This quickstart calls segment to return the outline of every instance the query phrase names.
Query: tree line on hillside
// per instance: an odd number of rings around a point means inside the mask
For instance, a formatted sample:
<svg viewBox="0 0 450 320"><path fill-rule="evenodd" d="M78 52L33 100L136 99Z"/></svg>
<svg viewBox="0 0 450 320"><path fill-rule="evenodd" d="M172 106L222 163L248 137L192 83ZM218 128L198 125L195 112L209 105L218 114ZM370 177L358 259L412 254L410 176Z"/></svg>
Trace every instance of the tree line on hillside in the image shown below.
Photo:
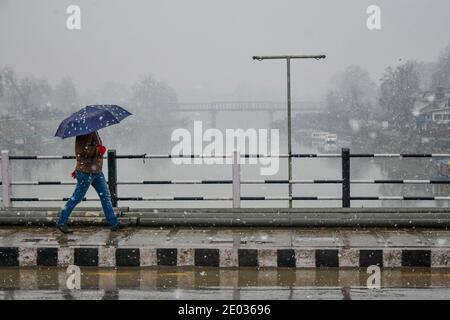
<svg viewBox="0 0 450 320"><path fill-rule="evenodd" d="M371 78L369 72L359 66L352 65L342 72L337 73L330 81L330 87L326 96L326 100L328 111L328 125L332 125L336 131L352 132L354 121L368 121L372 120L387 121L390 128L403 132L407 131L414 127L413 107L415 98L420 96L425 91L436 91L439 87L450 88L450 47L447 47L440 55L436 62L426 62L408 61L395 67L386 67L378 86Z"/></svg>
<svg viewBox="0 0 450 320"><path fill-rule="evenodd" d="M178 100L176 92L172 87L150 75L144 76L129 86L120 83L112 82L105 83L94 89L80 92L71 77L65 77L57 84L52 86L47 79L28 76L20 78L11 67L0 68L0 120L5 124L0 127L0 146L14 150L20 147L27 148L24 152L29 153L36 151L43 152L44 146L43 142L53 138L53 133L60 121L85 105L100 104L117 104L124 107L136 116L131 117L117 130L105 130L101 136L123 150L127 148L135 150L153 150L157 152L167 151L164 144L158 143L158 141L166 140L173 128L181 126L184 120L176 114L168 111L178 109ZM56 151L60 147L65 149L60 152L71 150L70 144L59 143L53 142L48 147ZM18 136L23 139L23 143L17 147ZM141 139L144 132L150 139ZM133 140L133 144L128 143Z"/></svg>
<svg viewBox="0 0 450 320"><path fill-rule="evenodd" d="M95 104L120 104L130 110L148 117L149 121L166 121L170 120L167 110L177 108L178 98L173 88L149 75L142 77L130 86L112 82L105 83L94 89L81 93L77 89L75 83L70 77L64 77L57 85L52 86L47 79L29 76L20 79L11 67L0 68L0 116L4 118L27 119L25 118L40 119L47 119L53 116L58 117L74 112L84 105Z"/></svg>

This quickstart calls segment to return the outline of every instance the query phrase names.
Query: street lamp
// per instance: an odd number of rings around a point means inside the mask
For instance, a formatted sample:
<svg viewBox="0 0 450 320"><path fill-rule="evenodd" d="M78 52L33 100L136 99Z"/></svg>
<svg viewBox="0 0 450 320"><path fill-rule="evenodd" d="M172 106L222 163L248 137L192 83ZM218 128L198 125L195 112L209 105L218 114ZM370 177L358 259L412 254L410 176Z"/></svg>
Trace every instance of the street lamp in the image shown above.
<svg viewBox="0 0 450 320"><path fill-rule="evenodd" d="M314 59L318 60L323 59L327 56L323 55L277 55L275 56L252 56L253 60L257 60L260 61L268 59L282 59L286 60L287 70L287 107L288 129L288 169L289 191L289 208L292 208L292 182L291 184L292 176L292 160L291 155L292 151L291 132L291 96L290 73L290 59Z"/></svg>

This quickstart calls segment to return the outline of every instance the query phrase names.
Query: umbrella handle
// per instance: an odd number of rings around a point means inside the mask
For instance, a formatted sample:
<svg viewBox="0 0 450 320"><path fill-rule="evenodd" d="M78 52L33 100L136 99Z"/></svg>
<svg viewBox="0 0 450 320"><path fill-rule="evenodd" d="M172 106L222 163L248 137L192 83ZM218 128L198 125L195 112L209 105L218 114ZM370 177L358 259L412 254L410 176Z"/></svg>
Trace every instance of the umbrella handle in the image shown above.
<svg viewBox="0 0 450 320"><path fill-rule="evenodd" d="M98 140L101 145L103 144L101 139L98 133L98 131L95 131L96 136Z"/></svg>

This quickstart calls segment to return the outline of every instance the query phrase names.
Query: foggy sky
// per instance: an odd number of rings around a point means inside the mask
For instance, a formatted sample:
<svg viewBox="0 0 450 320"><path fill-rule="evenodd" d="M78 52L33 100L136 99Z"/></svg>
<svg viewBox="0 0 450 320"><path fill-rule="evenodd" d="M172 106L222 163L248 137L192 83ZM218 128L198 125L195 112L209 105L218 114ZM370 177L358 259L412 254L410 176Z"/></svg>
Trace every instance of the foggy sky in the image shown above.
<svg viewBox="0 0 450 320"><path fill-rule="evenodd" d="M436 61L440 51L450 44L450 0L314 0L79 0L0 0L0 67L12 66L20 76L31 75L48 78L52 84L67 75L72 76L80 90L93 89L104 81L116 81L130 84L140 76L150 73L177 89L181 100L217 100L225 98L238 88L254 88L255 98L285 98L285 64L281 61L252 62L252 55L287 54L327 54L325 61L296 61L292 63L293 96L297 98L314 98L323 96L331 76L351 64L357 64L369 70L374 80L378 80L386 67L410 60ZM382 31L369 31L366 27L366 8L371 4L380 5L382 12ZM81 6L82 30L69 31L66 27L66 9L71 3Z"/></svg>

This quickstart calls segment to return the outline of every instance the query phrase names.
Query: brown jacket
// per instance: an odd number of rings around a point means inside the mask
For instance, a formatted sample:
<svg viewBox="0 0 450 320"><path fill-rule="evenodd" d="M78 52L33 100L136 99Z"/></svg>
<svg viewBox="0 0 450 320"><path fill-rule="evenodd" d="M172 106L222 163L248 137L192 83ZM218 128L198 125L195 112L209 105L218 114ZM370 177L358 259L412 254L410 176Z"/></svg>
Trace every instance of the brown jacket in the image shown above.
<svg viewBox="0 0 450 320"><path fill-rule="evenodd" d="M97 132L94 132L89 134L81 136L76 136L75 151L77 161L76 170L86 173L97 173L102 172L103 162L103 156L100 155L97 146L103 144Z"/></svg>

